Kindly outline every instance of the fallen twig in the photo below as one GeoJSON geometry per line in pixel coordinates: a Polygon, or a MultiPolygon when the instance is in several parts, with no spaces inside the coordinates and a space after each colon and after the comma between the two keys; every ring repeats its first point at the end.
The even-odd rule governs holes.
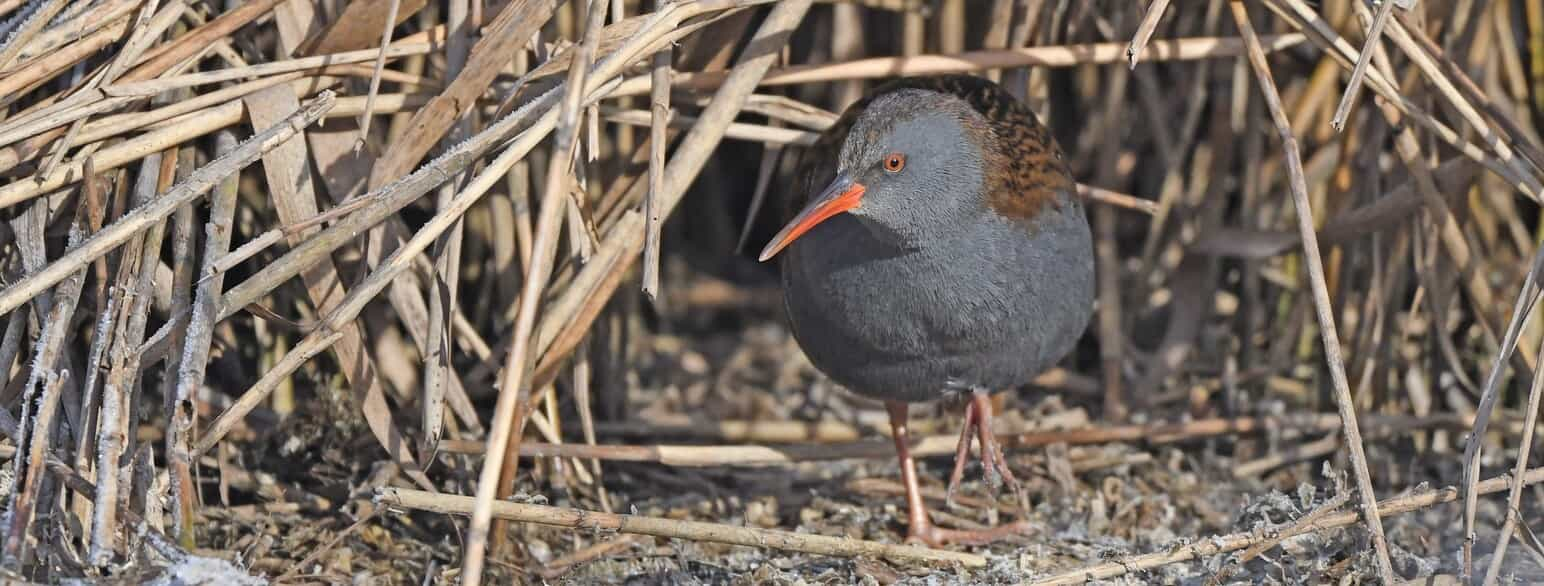
{"type": "MultiPolygon", "coordinates": [[[[970,568],[986,567],[986,558],[973,554],[828,536],[653,517],[607,513],[503,501],[491,505],[491,515],[501,519],[570,528],[607,531],[765,548],[839,557],[868,557],[904,562],[937,565],[958,565],[970,568]]],[[[447,514],[470,515],[474,505],[474,497],[431,493],[387,486],[376,493],[376,500],[385,505],[447,514]]]]}
{"type": "MultiPolygon", "coordinates": [[[[1350,526],[1359,522],[1361,516],[1356,512],[1340,512],[1322,516],[1316,521],[1304,523],[1288,523],[1277,531],[1268,532],[1250,531],[1202,539],[1189,544],[1153,553],[1133,556],[1040,578],[1028,583],[1034,586],[1073,585],[1095,580],[1104,580],[1166,565],[1248,548],[1272,540],[1283,541],[1297,535],[1350,526]]],[[[1404,496],[1387,499],[1378,503],[1378,510],[1389,515],[1404,514],[1436,505],[1458,501],[1460,494],[1457,488],[1451,486],[1440,489],[1424,491],[1404,496]]],[[[1507,490],[1512,476],[1505,475],[1485,480],[1477,485],[1477,494],[1488,494],[1507,490]]],[[[1529,485],[1544,482],[1544,468],[1535,468],[1524,474],[1522,484],[1529,485]]]]}

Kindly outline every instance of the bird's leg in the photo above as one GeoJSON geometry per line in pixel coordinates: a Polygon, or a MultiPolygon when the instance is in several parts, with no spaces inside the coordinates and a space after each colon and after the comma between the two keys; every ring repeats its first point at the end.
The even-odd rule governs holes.
{"type": "MultiPolygon", "coordinates": [[[[975,419],[977,415],[973,400],[967,406],[964,416],[961,433],[957,442],[954,464],[946,490],[946,506],[953,506],[955,494],[962,480],[965,467],[969,459],[969,451],[973,436],[972,431],[976,424],[975,419]]],[[[983,451],[983,465],[987,461],[983,451]]],[[[988,472],[988,483],[993,480],[988,472]]]]}
{"type": "Polygon", "coordinates": [[[908,424],[908,405],[903,402],[888,401],[886,405],[892,427],[893,437],[900,464],[908,511],[908,542],[919,542],[932,547],[938,547],[951,543],[978,545],[994,542],[1012,536],[1025,534],[1029,528],[1027,522],[1022,521],[981,530],[955,530],[940,528],[934,525],[931,520],[922,497],[915,461],[910,453],[910,438],[908,424]]]}
{"type": "Polygon", "coordinates": [[[908,511],[909,538],[919,534],[919,530],[924,533],[931,527],[931,521],[922,498],[915,461],[911,455],[909,446],[910,438],[908,423],[908,403],[887,400],[886,405],[892,429],[892,435],[899,461],[908,511]]]}
{"type": "Polygon", "coordinates": [[[1005,483],[1012,490],[1021,510],[1027,514],[1029,509],[1027,496],[1008,465],[1002,451],[991,430],[994,411],[989,393],[982,388],[972,388],[970,398],[967,404],[961,434],[957,444],[955,464],[946,493],[946,502],[951,504],[963,476],[964,467],[968,461],[970,445],[973,435],[980,447],[980,458],[986,483],[994,493],[1005,483]]]}

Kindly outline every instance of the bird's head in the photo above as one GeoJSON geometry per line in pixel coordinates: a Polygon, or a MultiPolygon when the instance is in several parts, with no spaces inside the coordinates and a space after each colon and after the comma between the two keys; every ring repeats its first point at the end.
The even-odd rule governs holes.
{"type": "Polygon", "coordinates": [[[862,109],[841,146],[836,176],[827,186],[811,196],[807,203],[764,248],[759,259],[767,260],[814,227],[839,214],[850,214],[879,238],[902,247],[911,247],[975,219],[970,215],[986,210],[983,197],[983,146],[992,143],[987,121],[962,100],[942,93],[920,89],[906,89],[880,95],[862,109]]]}

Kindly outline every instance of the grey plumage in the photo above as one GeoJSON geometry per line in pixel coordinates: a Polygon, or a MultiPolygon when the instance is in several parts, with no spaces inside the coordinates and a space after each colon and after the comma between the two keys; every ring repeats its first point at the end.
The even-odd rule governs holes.
{"type": "Polygon", "coordinates": [[[825,220],[789,244],[782,262],[785,302],[793,332],[804,351],[820,370],[853,392],[880,399],[914,402],[936,399],[963,385],[1000,391],[1026,384],[1069,352],[1090,320],[1094,290],[1093,253],[1088,223],[1054,141],[1031,145],[1009,144],[1007,140],[1051,141],[1047,131],[1017,103],[1004,105],[995,93],[984,100],[979,94],[997,88],[975,80],[943,79],[936,82],[902,82],[858,104],[809,156],[821,158],[806,166],[803,189],[793,200],[806,201],[842,171],[867,187],[859,207],[825,220]],[[1023,176],[1052,178],[1035,186],[1046,193],[994,194],[989,186],[1020,185],[1000,178],[1016,172],[1023,176]],[[1003,213],[999,200],[1038,197],[1047,203],[1017,215],[1003,213]],[[872,164],[892,151],[906,154],[905,170],[890,173],[872,164]],[[1021,152],[1054,153],[1041,162],[1005,156],[1021,152]]]}

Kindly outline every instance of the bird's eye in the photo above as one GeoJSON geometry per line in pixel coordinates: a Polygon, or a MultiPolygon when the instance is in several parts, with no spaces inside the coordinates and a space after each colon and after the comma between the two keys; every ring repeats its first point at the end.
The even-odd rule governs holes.
{"type": "Polygon", "coordinates": [[[883,166],[886,171],[893,173],[901,171],[904,167],[906,162],[906,158],[904,154],[900,153],[890,153],[884,157],[883,166]]]}

